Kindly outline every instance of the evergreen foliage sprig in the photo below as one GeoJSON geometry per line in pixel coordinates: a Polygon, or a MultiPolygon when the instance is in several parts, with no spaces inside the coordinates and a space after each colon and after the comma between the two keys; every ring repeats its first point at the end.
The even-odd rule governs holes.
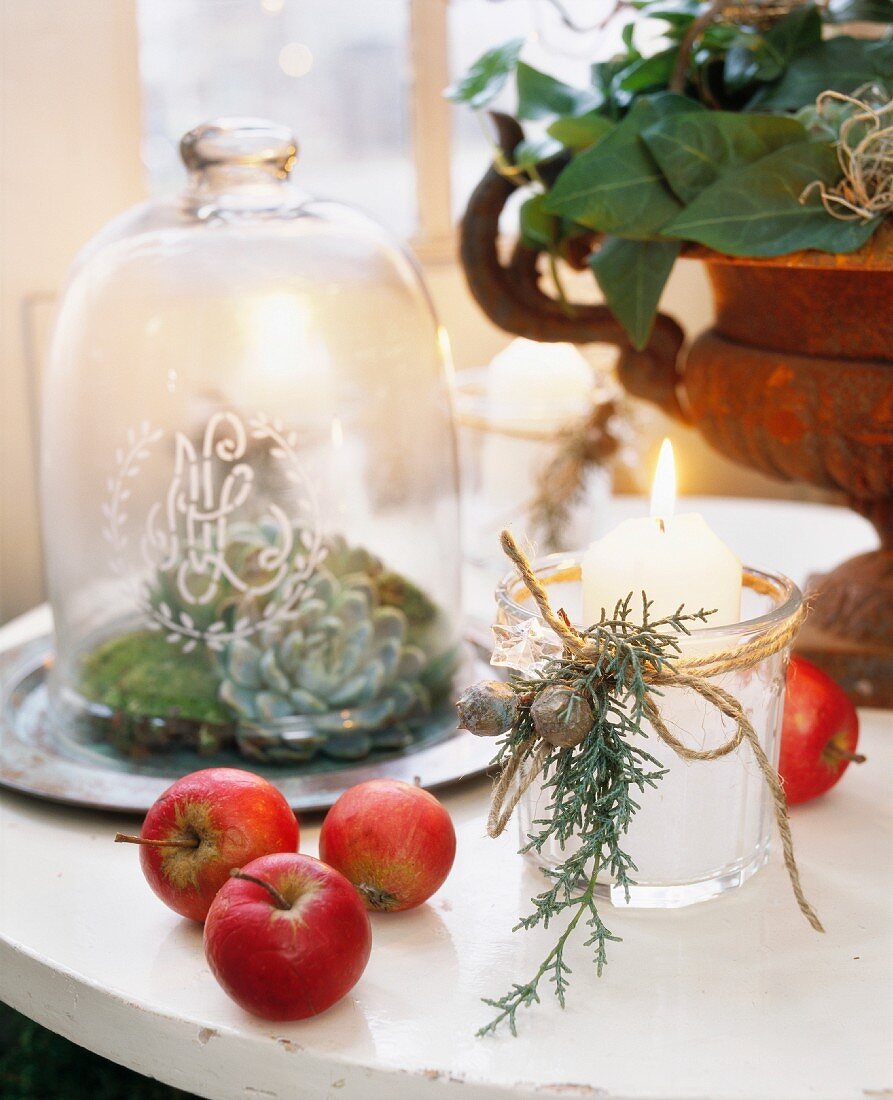
{"type": "Polygon", "coordinates": [[[656,690],[645,679],[662,673],[680,652],[679,637],[690,633],[689,624],[705,622],[710,612],[685,613],[681,606],[673,615],[651,620],[651,602],[642,594],[642,623],[633,620],[631,595],[617,605],[610,620],[603,611],[601,620],[582,634],[593,650],[591,660],[568,654],[549,662],[535,679],[516,675],[511,682],[521,703],[517,718],[500,746],[494,764],[503,765],[519,753],[522,760],[534,754],[538,740],[531,709],[538,696],[549,687],[562,684],[590,701],[594,718],[590,731],[576,748],[552,748],[542,766],[543,787],[550,799],[545,818],[536,819],[521,852],[540,851],[552,840],[563,850],[572,838],[580,845],[554,869],[543,869],[550,886],[532,899],[533,910],[514,927],[525,930],[569,916],[567,924],[531,981],[516,984],[501,998],[483,1000],[498,1013],[477,1035],[493,1033],[504,1020],[517,1036],[517,1011],[540,1001],[540,983],[547,977],[563,1009],[572,969],[565,959],[565,946],[583,918],[590,933],[584,945],[593,948],[599,976],[607,960],[607,942],[618,939],[603,922],[595,900],[598,875],[605,874],[628,895],[637,869],[622,843],[639,804],[633,795],[655,786],[665,772],[659,761],[641,746],[647,694],[656,690]]]}

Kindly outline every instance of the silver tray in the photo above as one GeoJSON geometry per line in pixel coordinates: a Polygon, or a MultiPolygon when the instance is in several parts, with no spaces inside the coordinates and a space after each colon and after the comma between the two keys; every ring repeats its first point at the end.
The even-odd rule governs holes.
{"type": "MultiPolygon", "coordinates": [[[[390,777],[434,788],[477,776],[487,769],[494,749],[491,741],[456,729],[454,719],[444,720],[434,732],[401,752],[379,753],[358,763],[318,762],[303,766],[261,766],[232,750],[206,756],[177,751],[139,760],[126,759],[109,746],[80,743],[57,732],[49,722],[46,676],[53,658],[50,636],[44,636],[5,652],[0,659],[0,785],[43,799],[106,811],[144,813],[173,780],[200,767],[235,766],[266,776],[283,792],[294,809],[307,812],[327,809],[348,787],[372,778],[390,777]]],[[[468,643],[459,677],[467,684],[491,674],[480,650],[468,643]]]]}

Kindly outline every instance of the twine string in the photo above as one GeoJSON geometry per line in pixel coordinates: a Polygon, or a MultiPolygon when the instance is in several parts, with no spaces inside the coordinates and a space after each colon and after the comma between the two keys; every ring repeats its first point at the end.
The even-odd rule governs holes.
{"type": "Polygon", "coordinates": [[[522,796],[541,772],[551,749],[551,745],[541,740],[530,758],[526,756],[527,750],[533,747],[536,738],[531,737],[520,744],[502,769],[494,785],[487,825],[488,836],[495,838],[502,834],[522,796]],[[527,765],[520,779],[516,778],[525,764],[527,765]]]}
{"type": "MultiPolygon", "coordinates": [[[[783,649],[793,640],[805,614],[803,607],[785,623],[735,649],[722,651],[707,658],[684,658],[645,677],[650,686],[669,686],[692,690],[736,725],[734,734],[721,745],[710,749],[692,749],[682,742],[668,729],[654,695],[650,693],[645,698],[645,714],[658,736],[681,758],[688,761],[712,761],[728,755],[747,740],[772,799],[777,826],[781,837],[784,861],[794,894],[801,912],[816,931],[824,931],[822,924],[804,894],[795,857],[786,800],[780,778],[763,750],[755,731],[738,699],[708,679],[723,672],[750,668],[783,649]]],[[[494,787],[488,821],[488,834],[494,838],[502,833],[524,793],[541,773],[552,746],[531,737],[519,744],[501,772],[494,787]]],[[[591,662],[598,657],[598,649],[563,616],[554,611],[545,588],[536,576],[529,561],[508,530],[502,532],[501,543],[505,553],[513,562],[545,621],[561,639],[567,652],[583,662],[591,662]]]]}

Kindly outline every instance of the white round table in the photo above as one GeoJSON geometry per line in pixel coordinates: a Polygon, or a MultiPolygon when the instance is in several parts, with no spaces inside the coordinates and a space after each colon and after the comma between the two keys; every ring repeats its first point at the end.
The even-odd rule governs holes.
{"type": "MultiPolygon", "coordinates": [[[[84,1047],[153,1077],[214,1100],[356,1099],[387,1100],[454,1094],[467,1100],[512,1096],[671,1100],[847,1100],[893,1096],[893,846],[890,842],[893,714],[862,711],[862,748],[870,762],[852,769],[829,795],[792,813],[795,842],[805,888],[828,929],[824,936],[812,932],[798,911],[778,856],[744,888],[713,902],[674,912],[610,910],[608,923],[624,942],[613,945],[601,980],[579,943],[570,955],[574,973],[566,1011],[549,999],[521,1015],[519,1037],[474,1038],[475,1029],[490,1018],[482,996],[496,996],[537,969],[550,935],[510,932],[538,885],[534,871],[515,854],[515,830],[494,842],[484,836],[487,784],[479,781],[443,795],[459,834],[454,873],[428,905],[407,914],[375,916],[373,959],[354,993],[321,1017],[293,1025],[272,1025],[245,1015],[218,988],[204,962],[200,927],[178,919],[149,893],[132,849],[111,843],[117,829],[133,830],[133,820],[56,806],[9,793],[0,794],[0,999],[84,1047]]],[[[850,513],[816,506],[731,501],[697,502],[715,528],[751,563],[788,571],[797,578],[874,544],[870,529],[850,513]]],[[[0,651],[47,628],[49,614],[42,608],[0,630],[0,651]]],[[[316,854],[318,827],[303,828],[302,850],[316,854]]]]}

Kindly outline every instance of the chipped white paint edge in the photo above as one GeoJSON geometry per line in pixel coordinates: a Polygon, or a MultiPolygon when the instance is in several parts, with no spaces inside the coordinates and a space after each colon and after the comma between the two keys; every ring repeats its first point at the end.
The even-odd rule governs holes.
{"type": "MultiPolygon", "coordinates": [[[[576,1084],[495,1086],[472,1082],[437,1070],[395,1071],[336,1061],[306,1052],[296,1040],[276,1036],[274,1024],[269,1036],[256,1036],[203,1026],[200,1022],[174,1017],[101,988],[82,977],[52,965],[24,950],[0,939],[0,971],[3,975],[3,999],[12,1007],[57,1034],[108,1059],[167,1084],[211,1100],[326,1100],[411,1100],[442,1095],[445,1088],[466,1100],[543,1100],[548,1097],[562,1097],[566,1100],[594,1100],[610,1096],[606,1090],[576,1084]]],[[[609,1100],[633,1100],[612,1092],[609,1100]]]]}

